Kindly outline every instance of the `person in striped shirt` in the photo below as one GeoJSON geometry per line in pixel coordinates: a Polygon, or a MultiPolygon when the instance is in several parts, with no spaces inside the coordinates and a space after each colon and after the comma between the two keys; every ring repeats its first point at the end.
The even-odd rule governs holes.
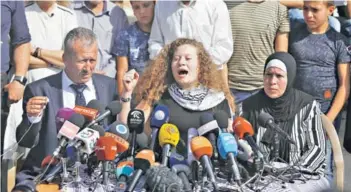
{"type": "Polygon", "coordinates": [[[312,175],[319,175],[318,179],[309,180],[304,184],[291,185],[299,191],[323,191],[329,189],[330,185],[326,175],[323,173],[326,165],[326,144],[325,133],[322,124],[321,115],[322,113],[317,102],[312,96],[293,88],[296,72],[296,64],[295,59],[288,53],[278,52],[269,56],[265,63],[264,72],[264,88],[255,95],[244,101],[242,107],[242,116],[246,119],[253,125],[256,135],[256,142],[265,156],[270,161],[278,161],[283,162],[298,168],[298,170],[302,169],[308,172],[312,175]],[[278,137],[279,146],[266,136],[272,131],[259,123],[258,118],[261,113],[269,113],[274,119],[275,123],[293,139],[296,145],[290,143],[285,139],[278,137]],[[278,151],[278,153],[273,152],[278,151]]]}

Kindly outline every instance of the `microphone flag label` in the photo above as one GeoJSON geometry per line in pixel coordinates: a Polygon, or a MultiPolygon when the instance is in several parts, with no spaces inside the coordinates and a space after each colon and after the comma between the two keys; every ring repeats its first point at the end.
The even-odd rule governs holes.
{"type": "Polygon", "coordinates": [[[66,120],[64,124],[62,126],[59,132],[59,134],[64,136],[68,138],[70,140],[74,139],[74,138],[78,132],[80,128],[74,124],[67,120],[66,120]]]}

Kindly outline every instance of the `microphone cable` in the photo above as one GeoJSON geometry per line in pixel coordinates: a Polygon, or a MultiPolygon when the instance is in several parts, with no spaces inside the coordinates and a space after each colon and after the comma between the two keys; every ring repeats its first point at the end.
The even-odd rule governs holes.
{"type": "MultiPolygon", "coordinates": [[[[18,143],[20,143],[28,133],[31,129],[34,124],[35,123],[30,123],[29,127],[28,128],[20,139],[19,141],[18,141],[7,149],[5,150],[7,151],[2,152],[4,153],[0,155],[0,158],[2,158],[5,154],[10,153],[10,152],[18,147],[18,143]]],[[[45,105],[41,112],[36,116],[34,117],[36,118],[40,117],[43,113],[44,109],[45,111],[46,106],[47,105],[45,105]]],[[[49,102],[48,100],[47,104],[49,102]]]]}

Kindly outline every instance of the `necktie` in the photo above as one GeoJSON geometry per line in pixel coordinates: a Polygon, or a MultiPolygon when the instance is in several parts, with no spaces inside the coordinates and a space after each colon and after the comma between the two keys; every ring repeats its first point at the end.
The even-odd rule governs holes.
{"type": "Polygon", "coordinates": [[[88,85],[82,84],[72,84],[69,86],[73,88],[73,89],[76,93],[75,105],[82,106],[86,106],[86,102],[83,92],[87,86],[88,85]]]}

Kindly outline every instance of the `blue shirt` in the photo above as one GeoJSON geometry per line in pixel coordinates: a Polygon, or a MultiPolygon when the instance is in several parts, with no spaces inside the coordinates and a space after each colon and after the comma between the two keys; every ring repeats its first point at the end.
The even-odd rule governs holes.
{"type": "Polygon", "coordinates": [[[136,23],[133,24],[119,34],[115,40],[114,45],[112,49],[112,53],[117,56],[124,56],[128,57],[128,65],[129,69],[135,69],[140,75],[143,71],[149,59],[148,45],[148,41],[150,36],[150,33],[145,32],[140,29],[136,23]]]}
{"type": "Polygon", "coordinates": [[[104,5],[103,10],[101,14],[96,15],[86,6],[84,2],[74,2],[73,8],[77,16],[78,25],[92,30],[97,35],[99,47],[98,54],[98,62],[96,66],[96,70],[100,70],[105,72],[108,77],[114,78],[116,74],[116,66],[115,57],[111,53],[111,48],[113,41],[119,32],[124,29],[128,27],[128,20],[126,14],[124,10],[109,1],[104,1],[104,5]]]}
{"type": "Polygon", "coordinates": [[[1,1],[1,72],[7,72],[9,68],[10,64],[10,46],[13,48],[17,46],[31,41],[31,36],[30,36],[24,9],[24,1],[1,1]]]}
{"type": "Polygon", "coordinates": [[[325,34],[311,34],[308,30],[306,24],[299,24],[290,34],[289,51],[295,59],[297,64],[297,68],[295,84],[295,88],[303,91],[315,97],[315,98],[321,105],[321,110],[325,113],[329,110],[338,88],[338,81],[337,64],[350,63],[351,59],[349,52],[348,54],[347,38],[333,29],[331,27],[325,34]]]}

